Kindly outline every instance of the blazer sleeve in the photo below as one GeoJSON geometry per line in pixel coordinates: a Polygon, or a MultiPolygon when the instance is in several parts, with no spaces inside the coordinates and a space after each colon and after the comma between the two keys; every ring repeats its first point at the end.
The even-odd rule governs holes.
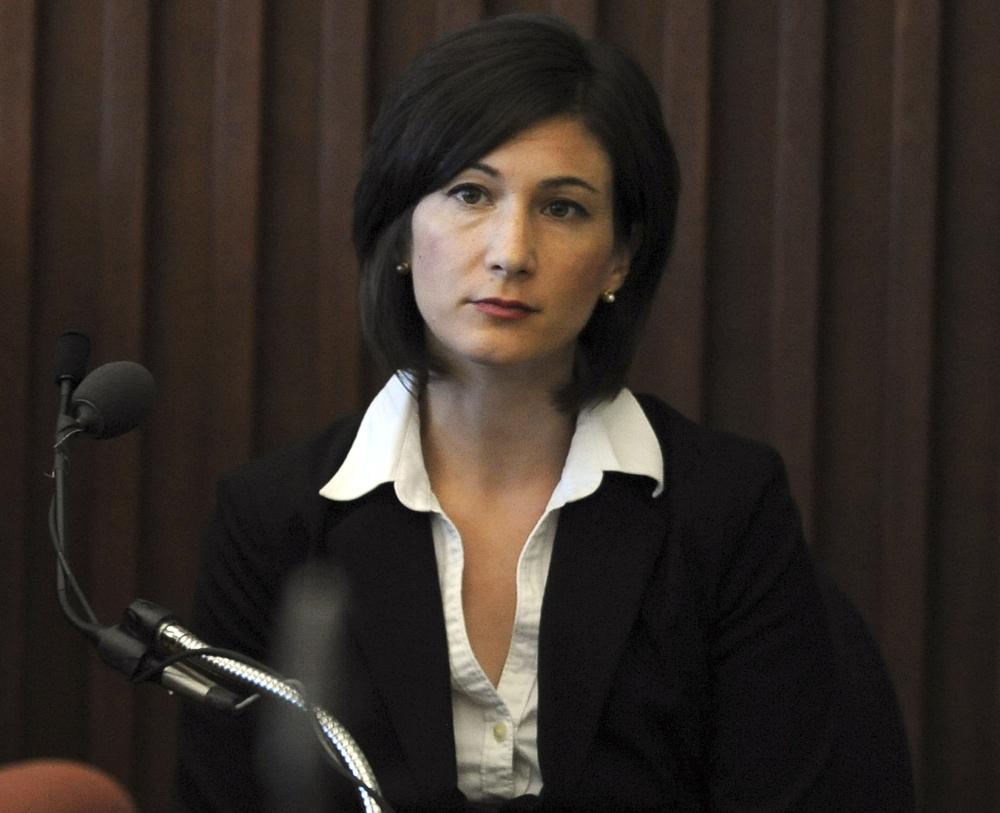
{"type": "Polygon", "coordinates": [[[708,627],[711,712],[709,736],[711,760],[710,798],[712,811],[806,811],[827,809],[823,777],[832,756],[830,731],[835,669],[831,634],[813,564],[804,542],[799,514],[791,496],[781,459],[775,451],[760,446],[759,477],[748,479],[747,506],[739,506],[726,518],[728,542],[720,547],[708,627]]]}

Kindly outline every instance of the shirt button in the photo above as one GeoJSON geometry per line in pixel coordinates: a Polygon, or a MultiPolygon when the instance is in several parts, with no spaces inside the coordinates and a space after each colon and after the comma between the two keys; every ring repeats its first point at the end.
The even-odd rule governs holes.
{"type": "Polygon", "coordinates": [[[498,722],[493,728],[494,737],[498,743],[502,742],[506,739],[507,733],[507,726],[502,722],[498,722]]]}

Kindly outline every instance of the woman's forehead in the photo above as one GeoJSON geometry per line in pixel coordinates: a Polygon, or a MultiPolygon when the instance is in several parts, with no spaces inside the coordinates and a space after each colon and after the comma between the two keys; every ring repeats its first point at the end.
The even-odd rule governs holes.
{"type": "Polygon", "coordinates": [[[472,169],[479,170],[491,175],[504,175],[504,168],[517,170],[529,167],[551,178],[553,182],[560,178],[581,179],[597,190],[602,190],[612,181],[613,165],[611,157],[602,143],[578,116],[565,115],[547,118],[527,126],[484,154],[471,161],[456,174],[472,169]]]}

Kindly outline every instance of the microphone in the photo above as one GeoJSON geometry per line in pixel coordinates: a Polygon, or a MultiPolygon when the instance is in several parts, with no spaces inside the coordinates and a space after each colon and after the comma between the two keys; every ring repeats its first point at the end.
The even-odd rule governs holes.
{"type": "Polygon", "coordinates": [[[56,384],[61,385],[64,380],[69,380],[71,387],[76,387],[84,377],[91,344],[89,338],[83,333],[73,330],[66,330],[59,337],[54,358],[54,369],[56,384]]]}
{"type": "Polygon", "coordinates": [[[130,362],[114,362],[98,368],[84,378],[73,391],[73,383],[82,376],[90,341],[76,331],[67,331],[60,337],[55,366],[56,377],[60,387],[60,407],[55,430],[53,477],[55,486],[50,515],[50,533],[57,558],[56,587],[60,607],[66,619],[91,640],[96,641],[101,629],[94,613],[71,571],[69,563],[65,505],[70,441],[81,432],[97,438],[109,438],[125,433],[137,425],[149,410],[155,397],[155,384],[149,372],[140,365],[130,362]],[[69,601],[66,593],[67,583],[86,615],[86,619],[80,618],[69,601]]]}
{"type": "MultiPolygon", "coordinates": [[[[68,330],[60,334],[53,363],[56,382],[61,390],[61,404],[56,433],[56,456],[54,468],[56,485],[50,529],[59,562],[57,569],[57,592],[61,608],[67,619],[94,643],[103,662],[133,680],[146,670],[157,665],[159,660],[153,640],[157,629],[173,619],[169,612],[149,602],[136,600],[130,606],[122,623],[112,627],[101,627],[71,572],[67,561],[64,501],[68,452],[64,442],[80,431],[98,439],[115,437],[129,431],[140,423],[151,407],[156,395],[155,381],[147,370],[135,362],[119,361],[103,365],[85,376],[91,340],[81,332],[68,330]],[[67,579],[89,620],[80,619],[68,601],[66,594],[67,579]]],[[[189,663],[171,663],[160,669],[153,669],[149,678],[167,689],[230,714],[239,714],[258,695],[241,696],[216,682],[189,663]]]]}
{"type": "Polygon", "coordinates": [[[127,361],[110,362],[97,368],[84,378],[73,394],[70,412],[77,427],[96,439],[112,438],[128,432],[140,423],[152,406],[156,393],[155,383],[150,373],[142,365],[127,361]]]}
{"type": "Polygon", "coordinates": [[[54,371],[56,383],[60,390],[60,404],[59,415],[61,420],[66,414],[70,398],[74,389],[85,375],[90,348],[90,339],[83,333],[72,330],[62,332],[58,340],[54,360],[54,371]]]}

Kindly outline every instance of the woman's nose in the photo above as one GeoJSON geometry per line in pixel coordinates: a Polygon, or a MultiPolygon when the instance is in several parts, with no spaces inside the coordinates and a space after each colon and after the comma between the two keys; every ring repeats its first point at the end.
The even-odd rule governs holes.
{"type": "Polygon", "coordinates": [[[535,248],[530,217],[521,209],[512,206],[499,209],[493,218],[485,260],[488,270],[492,273],[507,276],[533,273],[535,268],[535,248]]]}

